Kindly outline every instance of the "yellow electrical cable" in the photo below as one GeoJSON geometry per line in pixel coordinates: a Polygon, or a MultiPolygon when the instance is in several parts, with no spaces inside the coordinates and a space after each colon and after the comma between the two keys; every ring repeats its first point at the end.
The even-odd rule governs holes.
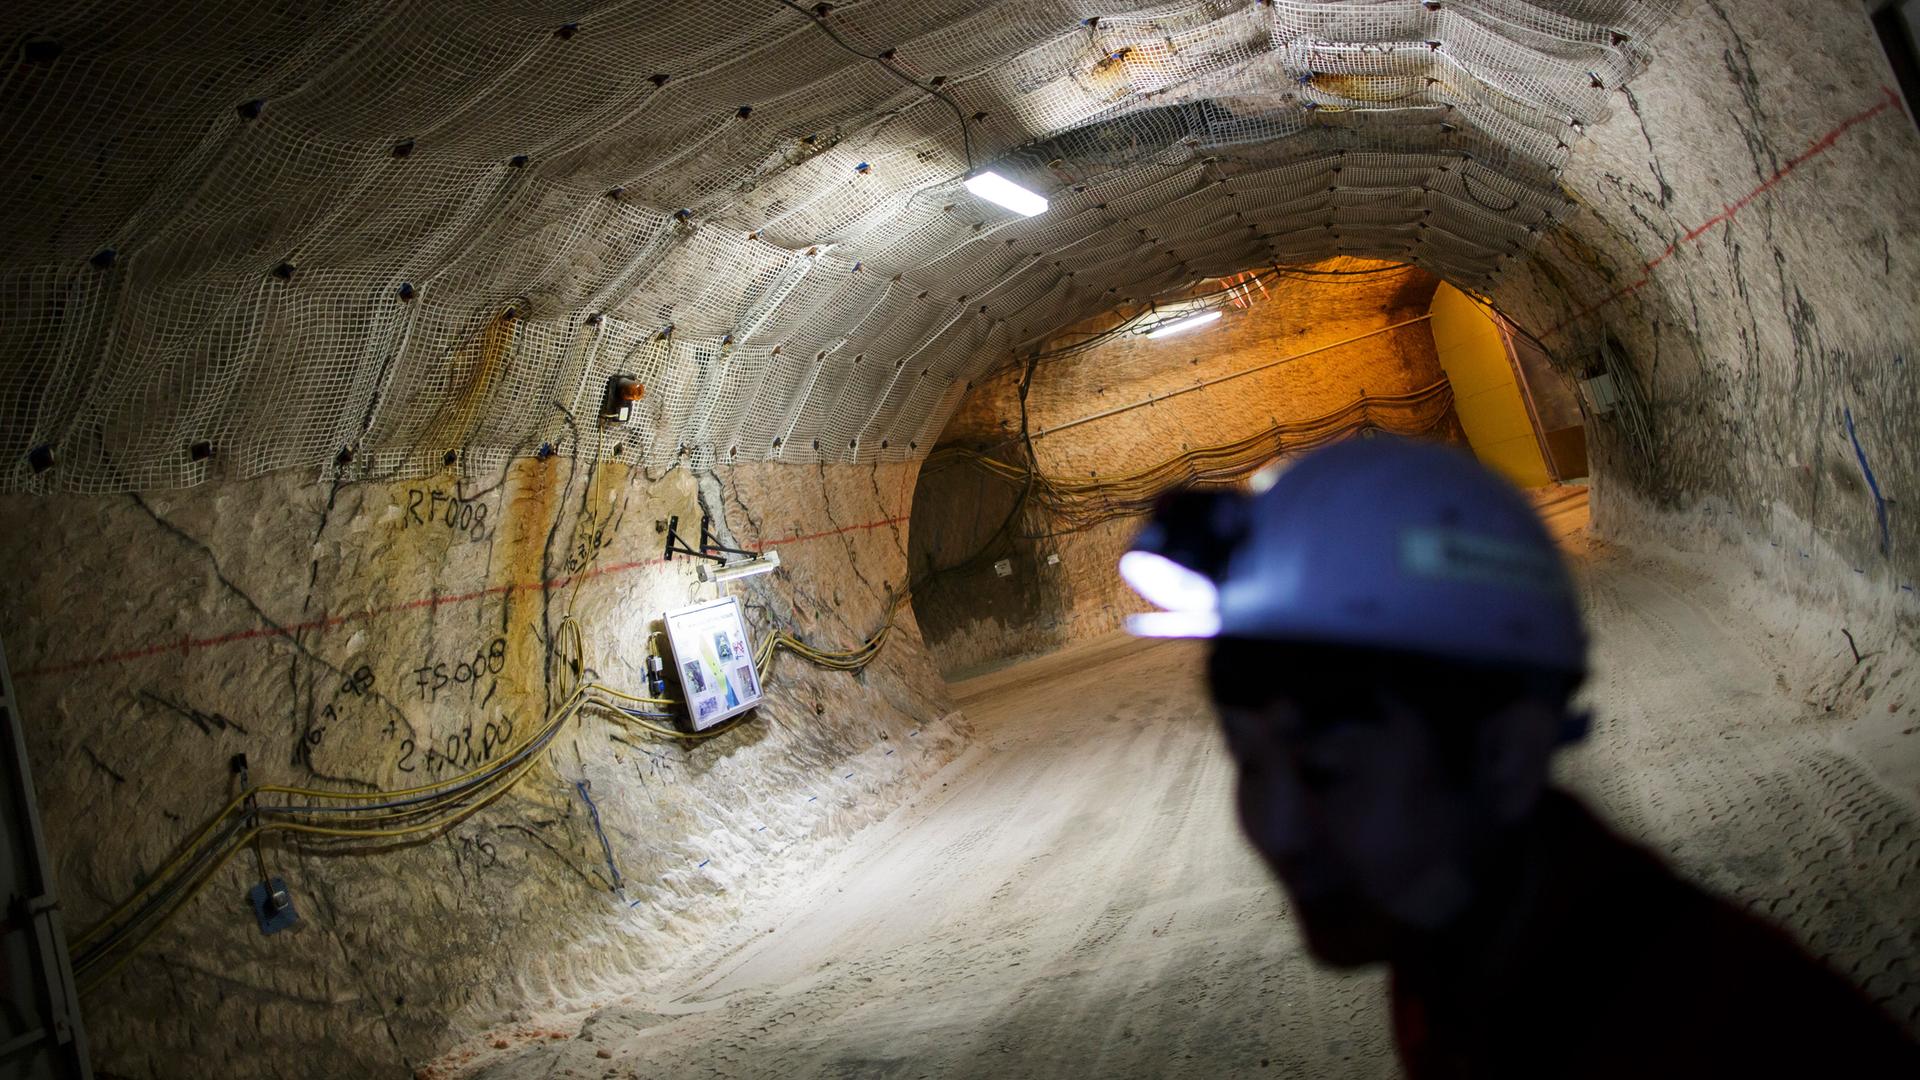
{"type": "MultiPolygon", "coordinates": [[[[149,927],[130,943],[121,948],[122,956],[97,976],[90,977],[80,988],[82,993],[89,992],[116,972],[148,941],[170,922],[173,916],[202,891],[220,869],[258,836],[275,831],[318,833],[325,835],[388,836],[410,835],[444,826],[454,826],[500,797],[520,779],[516,774],[513,782],[505,785],[446,821],[402,829],[369,831],[365,833],[324,829],[288,823],[270,823],[257,826],[239,837],[204,871],[196,878],[186,892],[149,927]]],[[[536,755],[515,769],[523,776],[538,759],[536,755]]]]}
{"type": "Polygon", "coordinates": [[[737,717],[705,730],[696,732],[683,732],[622,712],[613,706],[604,706],[614,711],[613,719],[622,725],[644,729],[663,736],[689,742],[703,741],[727,732],[744,722],[744,718],[737,717]]]}
{"type": "Polygon", "coordinates": [[[1066,531],[1078,531],[1114,518],[1145,513],[1164,492],[1185,483],[1209,485],[1238,482],[1281,453],[1296,452],[1326,444],[1366,427],[1407,435],[1422,434],[1445,420],[1451,399],[1451,385],[1443,380],[1408,393],[1360,398],[1326,414],[1280,424],[1234,442],[1200,448],[1135,472],[1095,479],[1049,477],[970,449],[956,448],[938,452],[935,459],[968,463],[1010,484],[1031,488],[1037,504],[1067,525],[1066,531]],[[1418,409],[1414,420],[1388,423],[1375,415],[1375,409],[1418,409]]]}
{"type": "MultiPolygon", "coordinates": [[[[345,828],[309,825],[293,822],[270,821],[260,824],[237,836],[205,871],[200,873],[186,893],[171,903],[158,920],[121,949],[129,955],[154,934],[186,903],[203,888],[208,879],[257,836],[273,832],[289,832],[339,837],[388,838],[416,834],[459,823],[483,806],[488,805],[516,784],[539,761],[536,754],[499,775],[509,778],[478,801],[449,818],[389,829],[345,828]]],[[[88,936],[92,937],[128,905],[123,904],[116,914],[90,930],[88,936]]],[[[165,880],[165,874],[156,876],[155,881],[165,880]]],[[[578,709],[576,705],[557,716],[578,709]]],[[[419,812],[411,807],[407,815],[419,812]]]]}
{"type": "MultiPolygon", "coordinates": [[[[516,786],[538,763],[541,755],[529,752],[525,760],[503,769],[496,762],[443,781],[393,791],[343,792],[271,784],[255,785],[237,794],[136,891],[71,942],[77,953],[107,933],[128,928],[119,921],[154,892],[170,883],[190,861],[210,856],[199,847],[250,800],[266,793],[345,803],[388,802],[420,795],[431,796],[416,805],[380,810],[371,816],[348,805],[337,809],[311,808],[320,818],[337,817],[353,825],[258,819],[261,815],[288,811],[291,807],[257,805],[250,811],[257,823],[236,835],[192,877],[184,892],[172,900],[132,937],[112,948],[121,955],[99,974],[89,976],[83,990],[90,991],[112,975],[189,903],[234,856],[264,834],[278,833],[367,840],[412,836],[457,825],[516,786]],[[404,825],[378,827],[379,823],[424,818],[404,825]]],[[[621,725],[685,741],[701,741],[726,733],[745,721],[741,717],[701,732],[683,732],[630,714],[595,697],[600,696],[648,705],[679,705],[676,700],[638,696],[597,682],[576,684],[548,720],[501,760],[511,760],[551,737],[588,703],[607,708],[621,725]]],[[[764,639],[754,663],[763,683],[775,652],[785,649],[821,666],[852,672],[872,663],[890,634],[908,595],[903,592],[893,603],[881,628],[860,646],[842,652],[817,649],[785,631],[776,630],[764,639]]],[[[583,631],[569,614],[555,630],[556,652],[571,646],[578,679],[586,669],[583,631]]],[[[92,968],[101,958],[85,960],[84,967],[92,968]]]]}
{"type": "Polygon", "coordinates": [[[646,704],[671,705],[679,705],[684,703],[676,699],[647,697],[635,695],[598,683],[590,683],[582,690],[589,689],[624,700],[646,704]]]}
{"type": "Polygon", "coordinates": [[[129,956],[171,919],[173,915],[203,889],[207,881],[236,854],[243,850],[258,836],[273,832],[290,832],[362,838],[376,838],[412,835],[459,823],[474,812],[495,800],[518,781],[538,760],[535,755],[506,773],[512,778],[475,803],[445,820],[392,829],[344,829],[287,822],[268,822],[257,825],[236,837],[216,859],[196,877],[187,892],[173,902],[154,923],[120,949],[129,956]]]}
{"type": "Polygon", "coordinates": [[[459,822],[476,810],[501,796],[538,763],[538,755],[533,755],[501,775],[509,779],[476,803],[444,821],[435,821],[390,828],[347,828],[306,824],[299,822],[275,821],[264,823],[256,828],[258,833],[287,832],[334,837],[389,838],[419,834],[459,822]]]}
{"type": "MultiPolygon", "coordinates": [[[[239,793],[194,836],[138,890],[72,942],[70,947],[76,951],[89,944],[150,892],[163,883],[189,858],[206,838],[243,806],[247,799],[267,792],[342,801],[390,801],[453,786],[481,777],[494,766],[486,766],[448,780],[414,788],[372,793],[350,793],[321,791],[278,785],[256,785],[239,793]]],[[[510,759],[558,726],[577,707],[571,699],[555,713],[555,721],[543,726],[512,752],[502,756],[510,759]]]]}
{"type": "MultiPolygon", "coordinates": [[[[1325,435],[1344,433],[1346,425],[1334,426],[1354,413],[1377,407],[1425,404],[1444,396],[1450,396],[1450,384],[1443,379],[1427,387],[1401,394],[1363,397],[1321,416],[1286,421],[1242,439],[1214,446],[1204,447],[1134,473],[1093,480],[1042,478],[1058,488],[1095,490],[1124,484],[1133,480],[1146,479],[1184,460],[1227,452],[1265,443],[1275,436],[1299,432],[1325,435]]],[[[929,458],[929,466],[937,466],[952,457],[973,462],[1004,476],[1025,481],[1025,470],[966,448],[955,447],[941,450],[929,458]]]]}

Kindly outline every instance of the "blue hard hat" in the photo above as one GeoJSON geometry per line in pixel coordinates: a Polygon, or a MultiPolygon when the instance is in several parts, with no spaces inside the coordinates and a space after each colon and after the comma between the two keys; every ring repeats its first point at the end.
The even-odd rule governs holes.
{"type": "Polygon", "coordinates": [[[1413,653],[1466,662],[1585,673],[1587,644],[1575,591],[1559,551],[1524,495],[1459,449],[1390,438],[1354,439],[1308,455],[1283,471],[1269,489],[1250,498],[1241,517],[1241,533],[1218,580],[1217,617],[1200,635],[1338,645],[1413,653]]]}

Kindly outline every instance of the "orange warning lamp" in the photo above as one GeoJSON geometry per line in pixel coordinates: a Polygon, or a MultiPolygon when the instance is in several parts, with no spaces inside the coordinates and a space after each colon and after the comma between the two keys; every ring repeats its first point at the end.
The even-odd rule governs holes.
{"type": "Polygon", "coordinates": [[[616,375],[610,377],[603,407],[603,418],[613,422],[625,423],[631,420],[633,407],[644,397],[645,387],[637,378],[627,375],[616,375]]]}

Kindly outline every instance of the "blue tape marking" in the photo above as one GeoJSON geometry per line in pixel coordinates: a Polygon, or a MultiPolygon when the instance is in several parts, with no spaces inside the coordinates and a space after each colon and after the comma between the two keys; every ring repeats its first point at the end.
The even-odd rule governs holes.
{"type": "Polygon", "coordinates": [[[890,756],[896,752],[892,749],[888,749],[890,750],[887,750],[885,755],[882,756],[890,756]]]}
{"type": "Polygon", "coordinates": [[[846,774],[845,773],[843,778],[848,778],[848,779],[852,778],[854,774],[853,772],[850,772],[846,774]]]}
{"type": "Polygon", "coordinates": [[[812,796],[806,801],[810,803],[817,800],[817,796],[812,796]]]}
{"type": "Polygon", "coordinates": [[[755,829],[756,833],[765,831],[768,826],[763,825],[755,829]]]}
{"type": "Polygon", "coordinates": [[[586,803],[593,827],[600,840],[611,881],[610,890],[619,893],[623,887],[622,879],[616,865],[609,841],[604,831],[597,807],[589,793],[587,781],[576,781],[576,790],[586,803]]]}
{"type": "Polygon", "coordinates": [[[710,858],[701,861],[696,868],[703,868],[707,866],[710,862],[710,858]]]}
{"type": "Polygon", "coordinates": [[[299,916],[292,903],[290,894],[283,879],[275,876],[269,880],[257,883],[249,889],[248,897],[263,935],[275,934],[299,922],[299,916]],[[269,907],[269,898],[274,893],[279,893],[285,901],[284,905],[275,911],[269,907]]]}
{"type": "Polygon", "coordinates": [[[909,737],[917,737],[920,733],[919,729],[911,732],[909,737]]]}
{"type": "Polygon", "coordinates": [[[640,898],[630,902],[629,907],[630,909],[637,906],[643,902],[640,898]]]}
{"type": "Polygon", "coordinates": [[[1844,410],[1845,423],[1859,463],[1875,501],[1877,517],[1881,533],[1880,553],[1888,555],[1890,547],[1890,534],[1885,501],[1874,474],[1869,465],[1849,407],[1844,410]]]}

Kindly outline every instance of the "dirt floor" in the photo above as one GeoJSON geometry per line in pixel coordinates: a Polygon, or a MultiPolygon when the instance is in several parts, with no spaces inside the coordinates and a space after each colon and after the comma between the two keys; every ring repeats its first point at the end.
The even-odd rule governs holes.
{"type": "MultiPolygon", "coordinates": [[[[659,983],[585,1010],[533,1018],[444,1063],[439,1071],[491,1077],[618,1077],[1222,1076],[1381,1077],[1396,1074],[1377,978],[1321,973],[1303,954],[1277,893],[1240,842],[1229,816],[1230,773],[1196,680],[1202,652],[1190,645],[1109,639],[956,686],[979,742],[929,784],[918,799],[788,890],[782,907],[717,934],[710,948],[659,983]]],[[[1576,488],[1543,500],[1543,513],[1575,551],[1596,634],[1595,739],[1565,760],[1565,778],[1623,828],[1668,852],[1692,875],[1781,919],[1918,1030],[1920,1001],[1920,823],[1911,786],[1885,782],[1920,756],[1920,735],[1895,744],[1906,759],[1865,761],[1854,736],[1890,717],[1912,729],[1912,706],[1884,698],[1912,685],[1911,672],[1890,672],[1881,698],[1861,698],[1844,641],[1837,658],[1807,651],[1736,607],[1737,592],[1686,555],[1633,553],[1585,543],[1586,495],[1576,488]]]]}

